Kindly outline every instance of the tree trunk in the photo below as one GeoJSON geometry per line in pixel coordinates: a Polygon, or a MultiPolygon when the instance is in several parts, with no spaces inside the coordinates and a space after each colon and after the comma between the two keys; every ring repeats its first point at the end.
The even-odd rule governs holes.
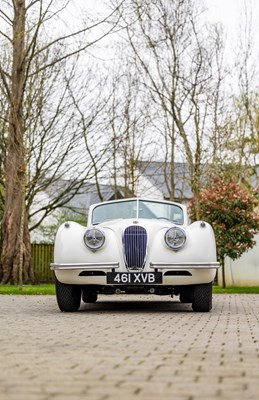
{"type": "Polygon", "coordinates": [[[223,257],[221,258],[222,274],[222,288],[225,288],[226,287],[225,274],[225,258],[223,257]]]}
{"type": "Polygon", "coordinates": [[[10,97],[9,124],[7,150],[5,165],[5,205],[2,224],[3,241],[1,265],[2,263],[1,279],[2,283],[12,282],[22,284],[22,279],[26,281],[33,280],[33,273],[31,263],[31,253],[30,238],[28,226],[28,219],[25,204],[26,174],[26,157],[24,145],[24,130],[23,107],[26,75],[25,68],[25,54],[24,50],[25,36],[25,0],[13,0],[14,6],[13,41],[13,53],[10,97]]]}

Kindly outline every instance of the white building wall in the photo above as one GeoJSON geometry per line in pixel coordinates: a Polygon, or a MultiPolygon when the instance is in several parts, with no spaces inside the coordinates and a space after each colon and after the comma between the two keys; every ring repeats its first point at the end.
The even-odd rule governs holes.
{"type": "MultiPolygon", "coordinates": [[[[54,239],[54,232],[53,235],[49,236],[44,235],[43,230],[39,227],[31,231],[31,242],[34,243],[52,243],[54,239]]],[[[34,202],[31,208],[31,212],[36,211],[42,206],[43,207],[50,202],[50,198],[48,194],[45,192],[38,192],[35,197],[34,202]]],[[[52,213],[46,217],[42,223],[42,226],[46,228],[50,227],[58,223],[58,217],[60,213],[60,212],[59,208],[52,213]]],[[[44,213],[44,211],[40,212],[32,219],[31,224],[32,225],[40,219],[44,213]]]]}
{"type": "MultiPolygon", "coordinates": [[[[225,270],[226,286],[259,286],[259,234],[255,235],[256,245],[245,253],[238,259],[233,261],[231,259],[227,258],[225,262],[225,270]]],[[[222,285],[222,274],[220,269],[218,274],[219,278],[219,284],[222,285]]]]}
{"type": "Polygon", "coordinates": [[[163,196],[162,192],[149,181],[145,176],[141,175],[140,175],[137,181],[136,188],[136,195],[139,197],[151,198],[157,200],[163,200],[163,196]]]}

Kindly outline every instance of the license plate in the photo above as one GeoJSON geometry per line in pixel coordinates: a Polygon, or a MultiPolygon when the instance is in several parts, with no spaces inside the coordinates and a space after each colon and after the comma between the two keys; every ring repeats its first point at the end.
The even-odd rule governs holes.
{"type": "Polygon", "coordinates": [[[122,285],[127,284],[132,285],[153,284],[161,284],[162,282],[162,273],[160,272],[142,272],[120,273],[109,273],[108,271],[107,276],[107,284],[118,284],[122,285]]]}

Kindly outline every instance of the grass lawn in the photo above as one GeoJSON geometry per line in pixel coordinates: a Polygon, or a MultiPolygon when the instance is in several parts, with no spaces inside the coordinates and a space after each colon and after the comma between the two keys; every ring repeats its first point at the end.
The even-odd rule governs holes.
{"type": "MultiPolygon", "coordinates": [[[[12,285],[6,284],[8,285],[0,285],[0,294],[13,295],[55,295],[55,288],[54,284],[29,285],[25,285],[21,288],[18,286],[12,285]]],[[[213,293],[221,294],[222,293],[237,294],[241,293],[246,294],[259,294],[259,286],[247,287],[235,287],[231,286],[223,289],[219,286],[213,286],[213,293]]]]}
{"type": "Polygon", "coordinates": [[[222,294],[222,293],[237,294],[259,294],[259,286],[240,287],[229,286],[225,288],[223,288],[219,286],[214,286],[213,289],[213,293],[222,294]]]}
{"type": "Polygon", "coordinates": [[[8,285],[0,285],[0,294],[13,295],[54,295],[55,293],[55,288],[54,284],[29,285],[24,285],[20,288],[19,286],[6,284],[8,285]]]}

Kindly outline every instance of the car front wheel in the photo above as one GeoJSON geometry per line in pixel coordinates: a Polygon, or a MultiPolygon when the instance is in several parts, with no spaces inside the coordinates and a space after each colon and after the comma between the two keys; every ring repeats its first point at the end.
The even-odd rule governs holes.
{"type": "Polygon", "coordinates": [[[78,311],[79,307],[80,307],[81,297],[81,287],[79,286],[74,285],[64,284],[60,282],[55,277],[56,296],[58,305],[61,311],[67,312],[71,312],[78,311]]]}
{"type": "Polygon", "coordinates": [[[207,284],[202,284],[196,285],[194,286],[193,297],[192,307],[194,311],[199,312],[208,312],[211,310],[212,306],[212,282],[211,282],[207,284]]]}

